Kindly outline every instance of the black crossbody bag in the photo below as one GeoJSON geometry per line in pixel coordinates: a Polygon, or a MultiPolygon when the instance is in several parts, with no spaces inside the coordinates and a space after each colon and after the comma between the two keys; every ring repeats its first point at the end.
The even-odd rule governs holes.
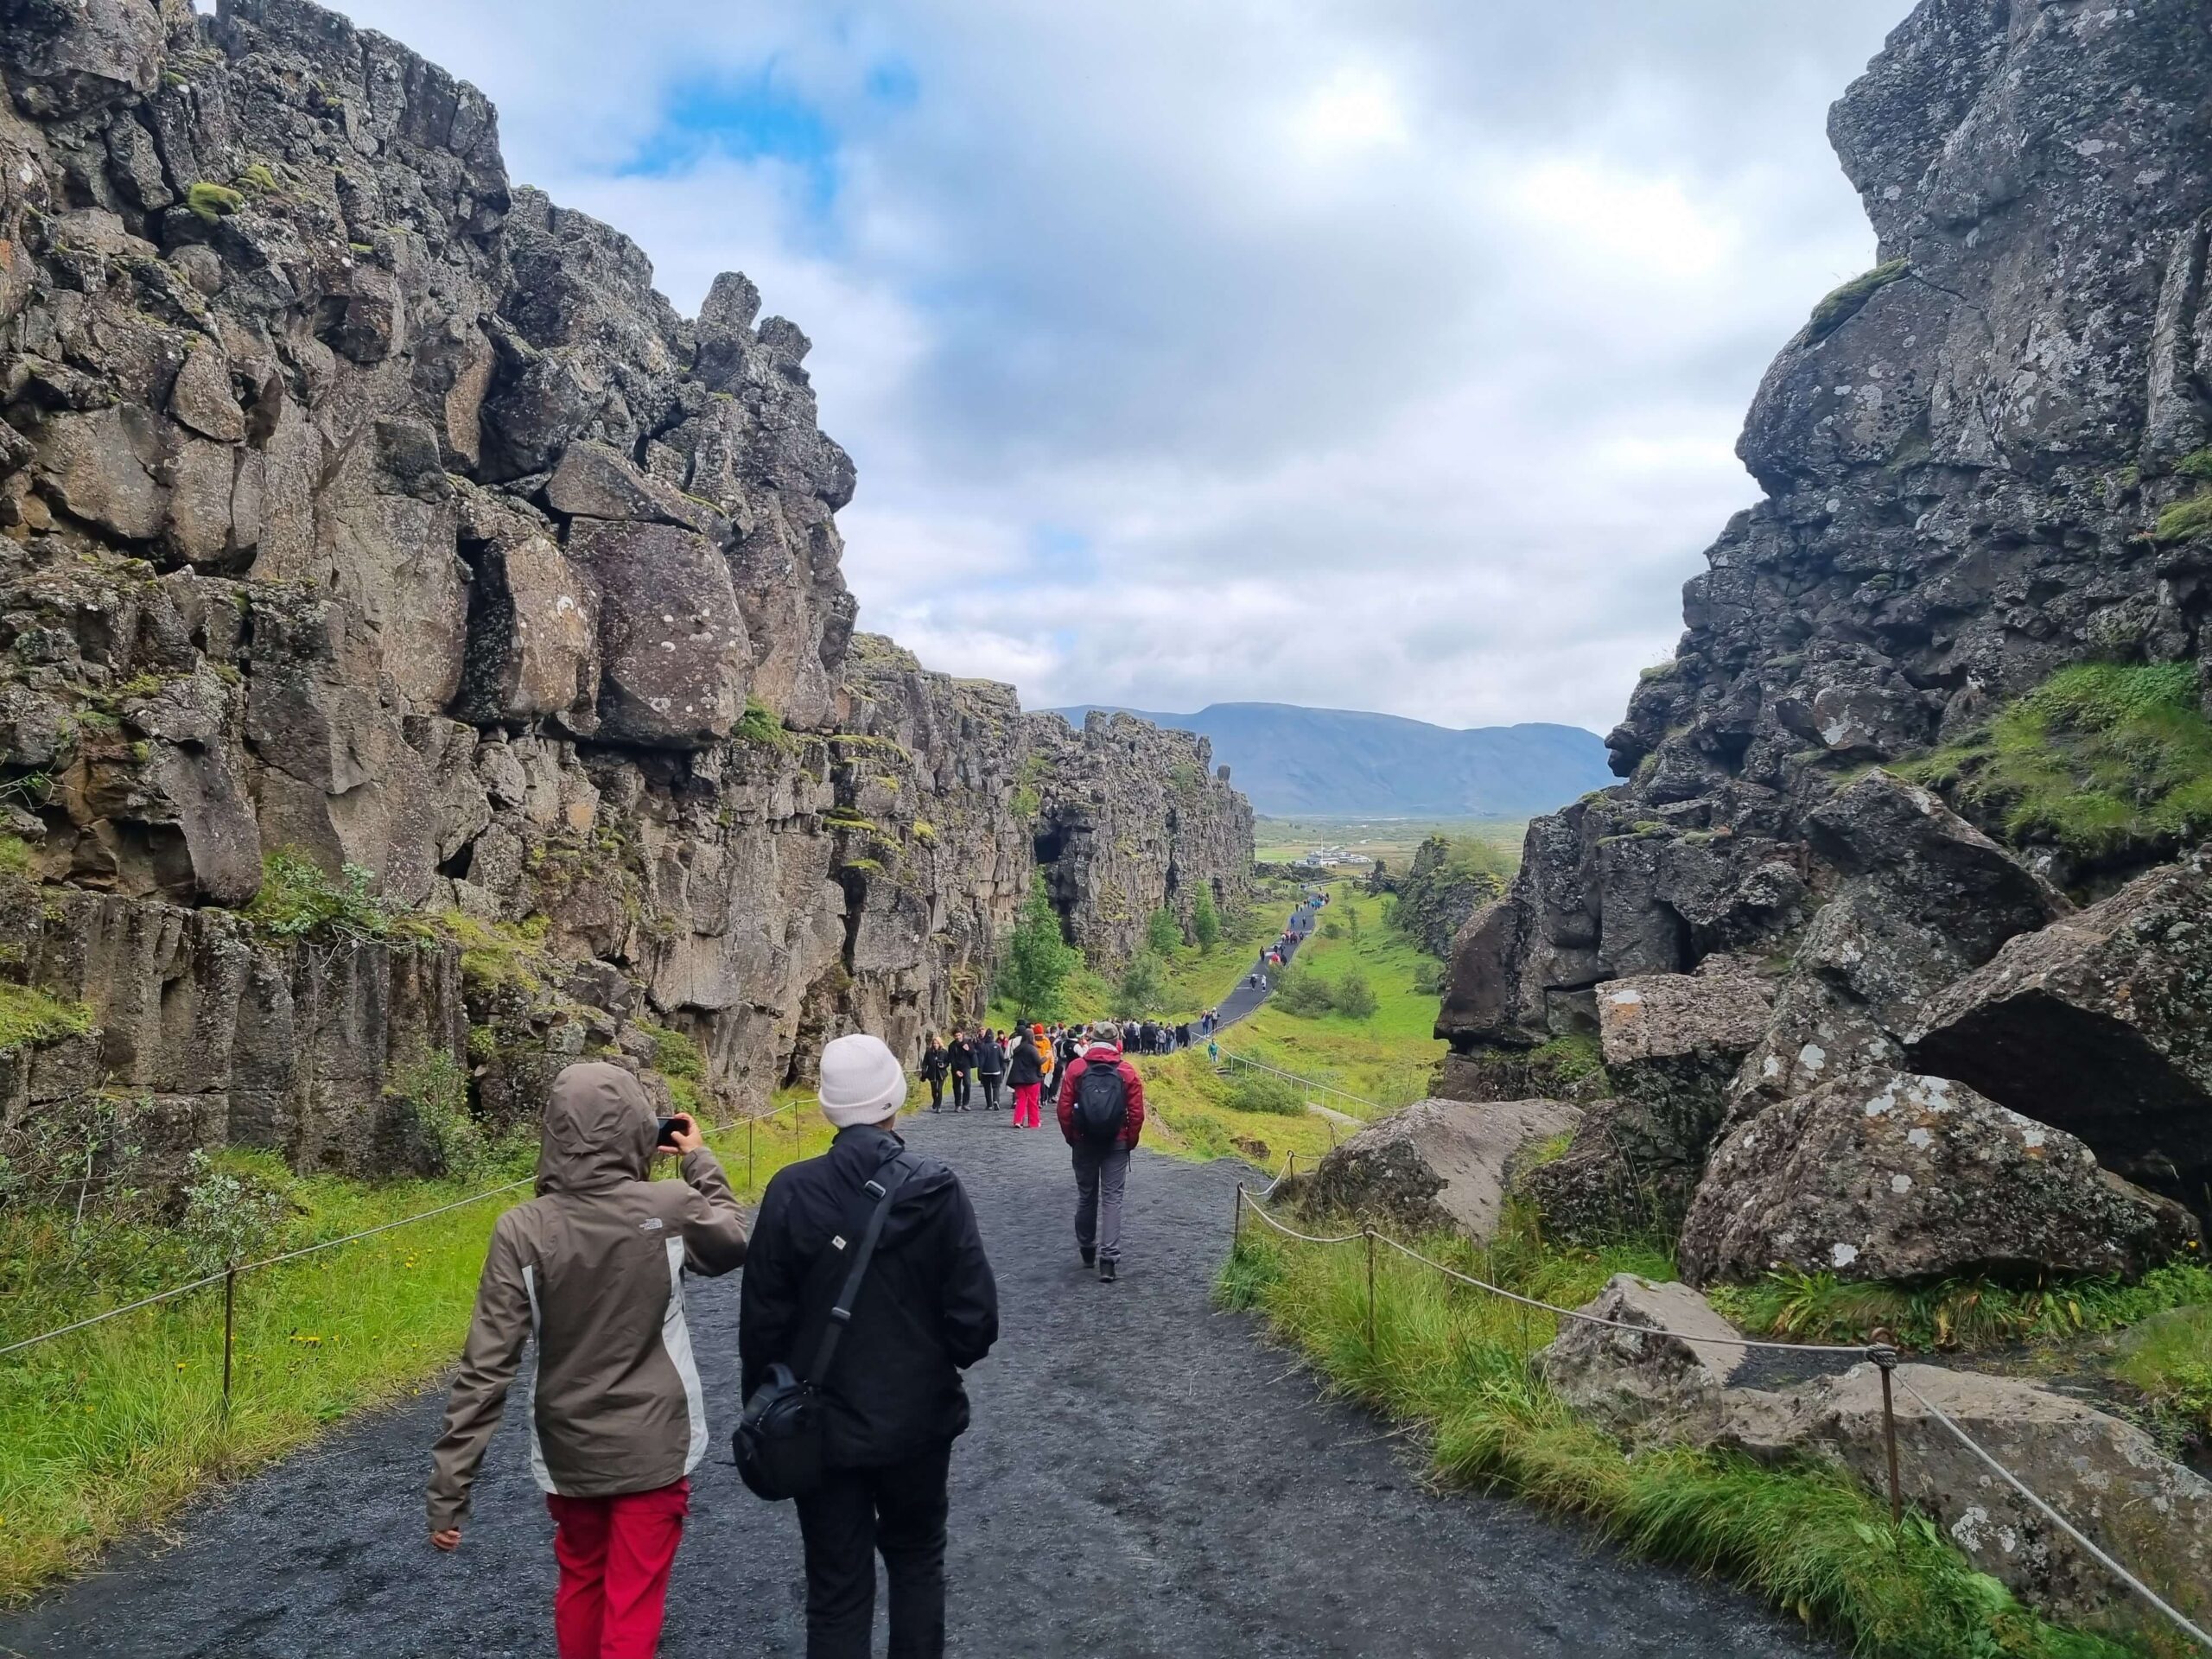
{"type": "Polygon", "coordinates": [[[811,1364],[801,1376],[782,1363],[774,1363],[747,1403],[733,1440],[736,1465],[747,1487],[763,1500],[779,1501],[807,1495],[821,1486],[826,1465],[826,1422],[822,1382],[827,1376],[897,1193],[916,1166],[902,1150],[890,1158],[862,1187],[855,1205],[841,1224],[840,1239],[852,1236],[854,1219],[868,1205],[859,1243],[827,1319],[811,1364]]]}

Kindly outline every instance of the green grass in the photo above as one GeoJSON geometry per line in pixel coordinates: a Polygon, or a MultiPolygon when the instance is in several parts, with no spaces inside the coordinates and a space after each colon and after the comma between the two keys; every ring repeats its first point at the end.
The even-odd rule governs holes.
{"type": "MultiPolygon", "coordinates": [[[[239,1280],[233,1406],[226,1421],[220,1409],[222,1293],[218,1285],[0,1360],[0,1603],[19,1601],[44,1584],[92,1565],[99,1550],[128,1531],[157,1522],[205,1484],[238,1477],[309,1441],[346,1414],[416,1391],[437,1380],[465,1336],[488,1232],[503,1207],[528,1195],[517,1192],[239,1280]]],[[[195,1276],[177,1230],[93,1217],[79,1230],[67,1211],[16,1207],[0,1212],[0,1343],[30,1335],[195,1276]]],[[[292,1177],[272,1160],[226,1157],[284,1195],[292,1219],[277,1242],[283,1248],[346,1235],[435,1207],[480,1188],[448,1182],[359,1183],[329,1176],[292,1177]]],[[[778,1167],[824,1150],[831,1132],[805,1107],[754,1130],[750,1173],[742,1124],[709,1135],[741,1193],[755,1193],[778,1167]]]]}
{"type": "Polygon", "coordinates": [[[1978,1279],[1916,1287],[1838,1281],[1832,1274],[1774,1273],[1752,1286],[1718,1287],[1709,1298],[1720,1311],[1750,1333],[1797,1340],[1851,1344],[1866,1341],[1877,1327],[1889,1329],[1898,1345],[1914,1351],[1970,1350],[2021,1341],[2054,1342],[2119,1329],[2170,1309],[2212,1302],[2212,1271],[2190,1262],[2154,1269],[2133,1287],[2108,1278],[2070,1280],[2040,1287],[2011,1287],[1978,1279]]]}
{"type": "Polygon", "coordinates": [[[1816,305],[1808,325],[1814,340],[1826,338],[1859,312],[1879,289],[1910,275],[1911,268],[1909,259],[1898,258],[1879,265],[1834,289],[1816,305]]]}
{"type": "Polygon", "coordinates": [[[2182,1307],[2149,1319],[2123,1338],[2113,1365],[2113,1373],[2160,1407],[2188,1417],[2199,1434],[2212,1432],[2212,1306],[2182,1307]]]}
{"type": "Polygon", "coordinates": [[[1249,1102],[1240,1098],[1231,1080],[1215,1072],[1200,1046],[1168,1057],[1139,1058],[1135,1062],[1145,1080],[1148,1118],[1142,1145],[1157,1152],[1198,1161],[1237,1155],[1267,1169],[1279,1170],[1288,1155],[1294,1154],[1300,1167],[1311,1168],[1333,1145],[1339,1134],[1325,1117],[1306,1112],[1302,1102],[1294,1114],[1252,1109],[1249,1102]]]}
{"type": "Polygon", "coordinates": [[[29,844],[19,836],[0,833],[0,875],[28,880],[32,877],[35,868],[35,855],[29,844]]]}
{"type": "MultiPolygon", "coordinates": [[[[1377,1261],[1374,1346],[1368,1344],[1365,1257],[1358,1247],[1321,1248],[1287,1243],[1249,1217],[1217,1287],[1224,1305],[1257,1312],[1274,1335],[1300,1350],[1339,1391],[1426,1434],[1433,1477],[1448,1486],[1514,1493],[1555,1513],[1581,1518],[1634,1553],[1731,1579],[1864,1655],[1930,1659],[2107,1659],[2131,1649],[2040,1621],[1993,1579],[1975,1572],[1929,1521],[1916,1513],[1893,1525],[1885,1504],[1836,1468],[1808,1463],[1770,1467],[1735,1454],[1661,1446],[1629,1456],[1613,1439],[1579,1419],[1529,1372],[1527,1356],[1553,1338],[1553,1319],[1460,1287],[1388,1250],[1377,1261]]],[[[1594,1292],[1614,1270],[1641,1271],[1634,1248],[1565,1254],[1541,1247],[1490,1264],[1503,1282],[1568,1306],[1594,1292]]],[[[1438,1259],[1475,1271],[1484,1265],[1465,1243],[1439,1239],[1426,1247],[1438,1259]]]]}
{"type": "Polygon", "coordinates": [[[48,1043],[88,1030],[92,1021],[91,1010],[82,1003],[64,1001],[41,991],[0,981],[0,1056],[22,1048],[48,1043]]]}
{"type": "MultiPolygon", "coordinates": [[[[1304,1018],[1272,1003],[1222,1035],[1224,1048],[1392,1109],[1428,1096],[1431,1077],[1449,1046],[1433,1037],[1440,998],[1433,988],[1438,964],[1413,942],[1384,926],[1382,904],[1338,887],[1337,899],[1322,915],[1344,929],[1336,938],[1318,933],[1300,948],[1293,965],[1333,992],[1351,973],[1363,976],[1376,996],[1376,1013],[1361,1019],[1335,1010],[1304,1018]],[[1359,931],[1353,937],[1349,922],[1356,914],[1359,931]]],[[[1331,1100],[1330,1105],[1357,1116],[1365,1109],[1348,1101],[1331,1100]]]]}
{"type": "Polygon", "coordinates": [[[202,181],[193,183],[187,191],[185,205],[197,216],[211,226],[222,217],[236,213],[243,207],[245,199],[240,191],[211,181],[202,181]]]}
{"type": "Polygon", "coordinates": [[[2201,711],[2198,670],[2193,663],[2132,666],[2091,664],[2064,669],[2037,690],[2005,707],[1986,728],[1964,740],[1897,768],[1903,775],[1942,791],[1965,811],[2015,843],[2051,843],[2084,860],[2155,855],[2212,831],[2212,728],[2201,711]]]}

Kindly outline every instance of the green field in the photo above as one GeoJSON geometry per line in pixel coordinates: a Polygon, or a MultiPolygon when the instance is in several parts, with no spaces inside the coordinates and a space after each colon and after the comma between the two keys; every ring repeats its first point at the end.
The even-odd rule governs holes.
{"type": "Polygon", "coordinates": [[[1326,847],[1385,861],[1394,868],[1402,868],[1421,842],[1433,835],[1476,838],[1497,847],[1517,866],[1527,820],[1496,818],[1449,820],[1319,818],[1260,818],[1255,823],[1256,856],[1262,864],[1286,863],[1326,847]]]}

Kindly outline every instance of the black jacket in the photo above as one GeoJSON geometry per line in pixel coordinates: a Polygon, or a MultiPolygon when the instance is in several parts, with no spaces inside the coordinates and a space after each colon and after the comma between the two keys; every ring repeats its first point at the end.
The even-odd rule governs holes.
{"type": "Polygon", "coordinates": [[[942,1046],[932,1044],[926,1048],[922,1058],[920,1074],[925,1081],[936,1081],[944,1078],[948,1069],[946,1051],[942,1046]]]}
{"type": "Polygon", "coordinates": [[[982,1076],[996,1076],[1004,1074],[1006,1067],[1005,1049],[996,1039],[977,1039],[975,1046],[976,1071],[982,1076]]]}
{"type": "Polygon", "coordinates": [[[974,1048],[966,1039],[957,1039],[950,1044],[946,1051],[949,1069],[954,1073],[966,1073],[973,1069],[975,1058],[974,1048]]]}
{"type": "MultiPolygon", "coordinates": [[[[959,1373],[985,1357],[999,1334],[996,1290],[971,1205],[953,1172],[931,1160],[920,1158],[896,1198],[828,1378],[828,1452],[833,1465],[863,1469],[902,1461],[957,1437],[969,1424],[969,1406],[959,1373]]],[[[742,1391],[749,1399],[771,1364],[780,1362],[800,1372],[811,1362],[836,1287],[810,1306],[805,1293],[817,1257],[830,1247],[861,1185],[900,1145],[898,1136],[872,1124],[842,1130],[826,1154],[786,1167],[771,1179],[754,1223],[741,1285],[740,1334],[742,1391]]]]}
{"type": "Polygon", "coordinates": [[[1007,1084],[1015,1089],[1041,1084],[1044,1077],[1042,1058],[1032,1037],[1026,1035],[1014,1050],[1007,1073],[1007,1084]]]}

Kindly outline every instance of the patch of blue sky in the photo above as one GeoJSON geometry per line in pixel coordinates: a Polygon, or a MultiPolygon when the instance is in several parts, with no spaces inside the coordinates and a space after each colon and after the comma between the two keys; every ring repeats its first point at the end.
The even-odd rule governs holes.
{"type": "Polygon", "coordinates": [[[876,103],[895,108],[907,108],[918,102],[920,89],[918,78],[912,66],[903,58],[893,56],[879,60],[869,71],[865,82],[868,96],[876,103]]]}
{"type": "Polygon", "coordinates": [[[778,83],[774,61],[743,76],[700,75],[676,82],[664,96],[659,124],[618,171],[621,176],[660,176],[686,173],[711,155],[724,155],[743,161],[772,161],[785,164],[800,181],[804,206],[817,217],[825,217],[835,204],[840,184],[838,133],[823,111],[778,83]]]}

